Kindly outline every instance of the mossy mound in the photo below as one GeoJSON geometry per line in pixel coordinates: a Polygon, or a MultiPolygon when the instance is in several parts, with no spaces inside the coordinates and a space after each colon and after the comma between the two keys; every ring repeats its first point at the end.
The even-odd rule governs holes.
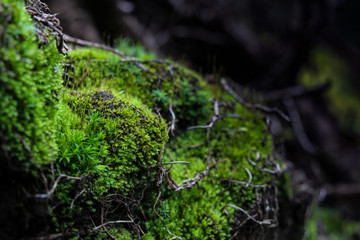
{"type": "Polygon", "coordinates": [[[66,91],[62,96],[62,102],[57,121],[58,128],[57,140],[59,147],[59,153],[56,166],[61,172],[71,176],[79,176],[83,178],[78,184],[60,183],[53,203],[59,205],[57,210],[53,213],[59,231],[65,232],[71,222],[74,231],[84,232],[89,235],[88,229],[91,225],[90,217],[95,224],[100,225],[101,208],[106,208],[107,212],[111,210],[111,214],[103,214],[102,218],[109,219],[130,214],[132,209],[136,207],[144,189],[155,182],[155,177],[159,169],[160,158],[165,144],[168,140],[167,127],[164,120],[143,106],[138,106],[130,99],[125,97],[118,99],[108,92],[98,92],[83,94],[72,91],[66,91]],[[71,211],[69,209],[73,197],[81,192],[82,195],[71,211]],[[107,205],[108,201],[118,201],[117,205],[113,206],[107,205]]]}
{"type": "Polygon", "coordinates": [[[162,216],[163,220],[148,206],[147,214],[151,220],[145,222],[147,233],[144,239],[165,239],[171,237],[164,225],[164,220],[170,232],[184,239],[227,239],[236,233],[236,229],[240,224],[247,232],[262,228],[259,224],[252,221],[243,213],[225,205],[232,204],[247,210],[252,216],[256,211],[265,212],[263,203],[267,202],[268,208],[262,219],[272,220],[263,226],[276,225],[276,216],[277,212],[276,201],[276,174],[264,171],[263,169],[272,169],[275,173],[277,164],[272,158],[272,145],[270,137],[267,133],[266,126],[258,115],[250,112],[237,104],[234,109],[220,108],[222,113],[228,113],[229,115],[215,123],[209,134],[209,147],[207,143],[207,129],[197,129],[187,130],[168,144],[164,158],[166,162],[186,162],[190,164],[174,164],[169,170],[174,181],[180,185],[185,180],[194,178],[196,174],[206,169],[206,160],[211,150],[211,161],[210,172],[204,179],[198,182],[196,186],[176,192],[167,185],[162,188],[163,194],[160,199],[161,204],[157,207],[158,214],[162,216]],[[229,116],[235,110],[242,118],[229,116]]]}
{"type": "MultiPolygon", "coordinates": [[[[261,117],[238,104],[218,86],[208,84],[197,74],[174,62],[145,58],[125,58],[103,50],[88,48],[71,51],[65,61],[63,89],[59,90],[62,56],[56,52],[55,41],[37,44],[31,22],[21,2],[9,1],[1,4],[2,9],[13,9],[0,12],[6,29],[10,27],[10,17],[22,13],[25,22],[24,29],[13,29],[4,37],[9,42],[1,56],[2,77],[0,81],[5,81],[0,90],[7,104],[1,119],[1,136],[2,153],[6,157],[11,145],[11,163],[18,163],[23,175],[31,165],[34,173],[25,185],[18,176],[14,178],[16,191],[21,187],[26,189],[9,196],[4,208],[13,199],[24,194],[27,198],[26,204],[33,204],[30,218],[26,218],[27,213],[21,205],[13,219],[34,219],[40,215],[41,220],[14,234],[7,232],[4,237],[80,238],[95,239],[111,238],[126,239],[164,239],[173,237],[187,239],[223,239],[276,226],[278,210],[277,194],[277,180],[281,170],[279,164],[273,159],[271,138],[261,117]],[[9,47],[26,41],[14,51],[9,47]],[[168,132],[174,137],[169,141],[168,132]]],[[[1,177],[9,183],[8,165],[4,163],[1,177]]],[[[12,220],[7,224],[0,224],[13,231],[16,225],[12,220]]],[[[14,208],[10,210],[2,218],[2,223],[14,208]]],[[[16,24],[23,26],[19,19],[16,24]]]]}
{"type": "Polygon", "coordinates": [[[152,60],[124,59],[113,53],[102,50],[89,48],[85,48],[71,51],[67,60],[67,74],[65,85],[69,88],[75,90],[87,89],[95,87],[105,89],[110,88],[117,91],[124,91],[124,94],[139,98],[146,105],[153,108],[157,108],[166,120],[171,120],[171,115],[168,109],[170,104],[176,116],[178,127],[183,127],[190,124],[195,124],[200,117],[204,118],[210,113],[208,104],[210,97],[209,92],[204,89],[205,83],[197,74],[186,68],[169,60],[164,61],[152,60]]]}

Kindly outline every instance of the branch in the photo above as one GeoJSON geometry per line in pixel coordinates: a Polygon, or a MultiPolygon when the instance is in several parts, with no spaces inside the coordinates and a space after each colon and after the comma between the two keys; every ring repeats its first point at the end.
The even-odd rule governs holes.
{"type": "Polygon", "coordinates": [[[318,149],[309,139],[307,135],[303,126],[300,114],[294,101],[292,98],[287,98],[289,99],[284,100],[284,104],[286,107],[291,119],[291,124],[297,139],[298,139],[299,143],[303,149],[310,153],[315,155],[318,154],[318,149]]]}
{"type": "Polygon", "coordinates": [[[169,105],[169,109],[172,119],[170,127],[168,128],[168,132],[171,132],[172,136],[174,136],[175,125],[176,121],[176,116],[172,108],[172,101],[170,101],[169,105]]]}
{"type": "Polygon", "coordinates": [[[277,114],[286,121],[288,122],[291,120],[290,119],[285,113],[278,109],[269,107],[259,104],[254,104],[246,102],[243,98],[242,98],[228,85],[227,81],[223,78],[220,81],[224,89],[241,104],[245,107],[251,109],[256,109],[266,113],[275,113],[277,114]]]}
{"type": "Polygon", "coordinates": [[[249,219],[260,225],[268,225],[268,226],[272,225],[272,224],[274,220],[270,219],[265,219],[261,221],[256,220],[255,218],[250,215],[243,209],[237,206],[230,204],[226,204],[222,209],[223,211],[225,207],[231,207],[236,209],[240,211],[245,214],[248,218],[249,219]]]}
{"type": "Polygon", "coordinates": [[[56,180],[55,181],[52,188],[45,194],[36,194],[32,196],[35,198],[50,198],[50,196],[54,193],[58,183],[61,180],[59,179],[66,177],[64,178],[70,179],[81,180],[81,178],[79,177],[74,177],[68,176],[64,174],[60,174],[56,180]]]}
{"type": "Polygon", "coordinates": [[[135,221],[131,220],[119,220],[115,221],[109,221],[94,228],[92,229],[95,230],[96,230],[105,226],[109,224],[124,223],[132,223],[135,221]]]}

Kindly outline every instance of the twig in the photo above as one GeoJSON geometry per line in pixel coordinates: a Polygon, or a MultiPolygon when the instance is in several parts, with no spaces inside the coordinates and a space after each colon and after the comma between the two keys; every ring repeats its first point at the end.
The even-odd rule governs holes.
{"type": "Polygon", "coordinates": [[[326,82],[320,84],[313,87],[309,89],[307,89],[302,86],[294,86],[287,88],[275,91],[269,92],[265,94],[262,95],[264,101],[267,102],[272,102],[286,99],[291,97],[292,98],[300,97],[305,96],[312,94],[318,94],[326,90],[331,86],[331,82],[330,81],[326,81],[326,82]]]}
{"type": "Polygon", "coordinates": [[[171,132],[172,136],[174,136],[174,132],[176,128],[175,126],[176,120],[176,116],[172,108],[172,101],[170,101],[169,105],[169,109],[172,119],[171,123],[168,129],[168,132],[171,132]]]}
{"type": "Polygon", "coordinates": [[[248,168],[247,168],[245,169],[249,176],[249,180],[247,184],[245,186],[246,188],[251,184],[253,176],[252,178],[252,174],[248,168]]]}
{"type": "Polygon", "coordinates": [[[297,109],[296,105],[293,99],[291,98],[287,98],[289,99],[284,100],[284,104],[286,107],[291,119],[291,124],[293,128],[295,134],[302,148],[312,154],[317,155],[318,151],[317,147],[312,144],[307,135],[304,129],[300,115],[300,114],[297,109]]]}
{"type": "Polygon", "coordinates": [[[70,209],[72,209],[74,204],[75,200],[82,195],[82,192],[83,194],[85,190],[84,188],[81,192],[76,195],[72,202],[70,206],[70,209]]]}
{"type": "Polygon", "coordinates": [[[135,221],[131,220],[118,220],[114,221],[109,221],[105,223],[93,228],[93,230],[96,230],[100,228],[110,224],[123,223],[132,223],[135,221]]]}
{"type": "Polygon", "coordinates": [[[257,104],[248,103],[242,98],[228,85],[227,81],[223,78],[220,81],[224,89],[241,104],[245,107],[248,108],[252,109],[256,109],[266,113],[276,113],[286,121],[289,122],[290,120],[289,116],[288,116],[283,112],[280,110],[276,108],[271,108],[263,105],[257,104]]]}
{"type": "Polygon", "coordinates": [[[227,181],[229,182],[238,184],[243,185],[245,185],[245,187],[262,188],[266,188],[270,186],[267,184],[256,185],[254,184],[249,184],[249,182],[235,180],[229,179],[230,180],[225,180],[223,181],[227,181]]]}
{"type": "Polygon", "coordinates": [[[77,45],[91,47],[93,47],[109,51],[124,58],[128,58],[129,57],[125,54],[121,52],[116,49],[111,47],[104,44],[88,41],[70,36],[66,34],[64,34],[64,38],[65,42],[71,43],[77,45]]]}
{"type": "Polygon", "coordinates": [[[207,158],[206,163],[206,167],[204,171],[196,173],[193,179],[189,179],[182,182],[184,183],[174,191],[178,191],[182,190],[186,188],[190,188],[194,186],[206,176],[207,176],[210,170],[210,166],[211,150],[209,149],[207,158]]]}
{"type": "Polygon", "coordinates": [[[344,184],[328,185],[330,184],[325,185],[323,189],[325,190],[325,197],[328,196],[343,196],[360,195],[360,183],[347,183],[349,184],[344,184]]]}
{"type": "Polygon", "coordinates": [[[214,114],[211,118],[208,124],[203,126],[193,126],[188,128],[189,130],[192,129],[203,128],[207,129],[212,128],[215,123],[219,118],[219,105],[217,100],[215,100],[214,103],[214,114]]]}
{"type": "MultiPolygon", "coordinates": [[[[273,170],[265,168],[261,168],[257,163],[251,160],[250,156],[250,152],[248,152],[247,157],[247,161],[252,165],[258,168],[259,171],[264,172],[275,175],[280,174],[278,173],[282,172],[282,169],[279,164],[273,161],[271,162],[275,165],[275,169],[273,170]]],[[[257,158],[259,156],[261,156],[257,154],[257,158]]],[[[259,160],[258,158],[257,160],[259,160]]]]}
{"type": "MultiPolygon", "coordinates": [[[[214,103],[214,114],[211,118],[209,124],[204,126],[194,126],[187,129],[203,128],[207,129],[207,138],[208,152],[206,162],[206,167],[204,171],[196,173],[193,179],[189,179],[182,182],[184,183],[178,188],[174,191],[179,191],[186,188],[190,188],[194,186],[206,176],[209,174],[210,168],[210,162],[212,155],[211,156],[210,140],[209,138],[211,129],[215,123],[219,118],[219,105],[217,100],[215,100],[214,103]]],[[[216,164],[213,165],[216,166],[216,164]]]]}
{"type": "Polygon", "coordinates": [[[265,219],[261,221],[256,220],[255,218],[250,215],[243,209],[235,205],[231,204],[227,204],[221,209],[223,210],[227,207],[231,207],[236,209],[240,211],[245,214],[248,218],[249,219],[260,225],[271,225],[274,220],[270,219],[265,219]]]}
{"type": "Polygon", "coordinates": [[[176,164],[191,164],[191,162],[181,161],[175,161],[171,162],[163,163],[163,165],[176,164]]]}
{"type": "MultiPolygon", "coordinates": [[[[101,207],[101,223],[104,224],[104,202],[103,200],[101,207]]],[[[117,240],[115,237],[110,234],[105,226],[102,226],[105,232],[108,236],[110,238],[113,240],[117,240]]]]}
{"type": "Polygon", "coordinates": [[[79,177],[74,177],[68,176],[64,174],[60,174],[56,180],[55,181],[52,188],[45,194],[36,194],[32,196],[35,198],[49,198],[54,192],[57,186],[57,185],[61,178],[65,178],[63,177],[70,179],[81,180],[81,178],[79,177]]]}

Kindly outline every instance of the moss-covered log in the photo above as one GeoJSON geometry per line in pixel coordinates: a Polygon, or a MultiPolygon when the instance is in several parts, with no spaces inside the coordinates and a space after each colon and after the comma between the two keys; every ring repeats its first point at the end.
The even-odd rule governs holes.
{"type": "MultiPolygon", "coordinates": [[[[274,151],[271,137],[261,116],[238,103],[217,84],[206,83],[200,76],[185,67],[171,61],[155,59],[141,49],[136,58],[120,56],[108,51],[92,48],[84,48],[70,51],[65,59],[56,49],[63,50],[61,39],[56,42],[50,34],[48,43],[35,39],[36,28],[21,2],[9,0],[1,3],[1,36],[5,44],[1,51],[1,136],[1,180],[8,186],[1,189],[2,198],[1,208],[5,214],[1,216],[1,227],[5,227],[0,236],[4,238],[39,237],[51,238],[120,239],[269,239],[280,234],[279,224],[282,220],[280,203],[290,204],[288,182],[281,162],[274,157],[274,151]],[[33,220],[41,214],[41,219],[33,220]],[[19,219],[22,226],[16,224],[19,219]]],[[[46,19],[38,31],[54,33],[45,15],[33,10],[43,11],[39,1],[30,1],[31,12],[46,19]]]]}

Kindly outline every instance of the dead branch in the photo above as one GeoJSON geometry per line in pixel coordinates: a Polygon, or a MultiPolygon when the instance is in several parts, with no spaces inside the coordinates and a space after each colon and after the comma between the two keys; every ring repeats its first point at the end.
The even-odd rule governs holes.
{"type": "Polygon", "coordinates": [[[191,162],[181,161],[175,161],[171,162],[163,163],[163,165],[176,164],[191,164],[191,162]]]}
{"type": "MultiPolygon", "coordinates": [[[[193,179],[189,179],[182,182],[184,183],[178,188],[174,191],[179,191],[186,188],[190,188],[194,186],[206,176],[209,174],[210,168],[210,161],[212,157],[211,153],[210,140],[210,133],[211,129],[215,123],[219,118],[219,105],[217,100],[215,100],[214,103],[214,114],[211,118],[208,124],[204,126],[196,126],[188,128],[189,129],[204,128],[207,130],[207,138],[208,152],[206,162],[206,167],[204,171],[196,173],[193,179]]],[[[216,164],[213,165],[216,166],[216,164]]]]}
{"type": "Polygon", "coordinates": [[[192,129],[203,128],[207,129],[212,128],[215,123],[219,118],[219,105],[217,100],[215,100],[214,103],[214,114],[211,118],[208,124],[203,126],[193,126],[188,128],[189,130],[192,129]]]}
{"type": "MultiPolygon", "coordinates": [[[[259,171],[264,172],[275,175],[277,175],[283,171],[279,164],[274,161],[271,162],[275,165],[275,169],[272,169],[262,168],[255,162],[251,160],[250,156],[250,152],[248,152],[247,157],[247,161],[252,165],[256,167],[259,171]]],[[[256,160],[258,161],[260,159],[260,155],[257,154],[256,160]]]]}
{"type": "Polygon", "coordinates": [[[105,223],[100,225],[93,228],[93,230],[96,230],[110,224],[123,223],[132,223],[134,222],[133,219],[130,218],[130,216],[127,216],[132,220],[123,220],[109,221],[105,223]]]}
{"type": "Polygon", "coordinates": [[[286,121],[288,122],[291,120],[290,119],[285,113],[278,109],[269,107],[259,104],[254,104],[246,102],[243,98],[242,98],[230,87],[224,77],[223,79],[222,77],[221,81],[220,81],[224,89],[237,101],[245,107],[250,109],[254,109],[267,113],[275,113],[277,114],[286,121]]]}
{"type": "Polygon", "coordinates": [[[251,171],[247,168],[245,169],[249,176],[249,180],[247,184],[245,186],[246,188],[251,184],[253,176],[252,178],[252,174],[251,171]]]}
{"type": "Polygon", "coordinates": [[[76,195],[72,202],[70,206],[70,209],[72,209],[74,204],[75,200],[81,196],[85,191],[85,189],[84,189],[76,195]]]}
{"type": "Polygon", "coordinates": [[[172,136],[174,136],[174,132],[176,128],[175,126],[176,120],[176,116],[172,108],[172,101],[170,101],[169,106],[169,110],[172,117],[172,120],[170,125],[168,129],[168,132],[171,132],[172,136]]]}
{"type": "Polygon", "coordinates": [[[193,179],[189,179],[182,182],[184,183],[178,188],[174,191],[179,191],[186,188],[190,188],[197,184],[200,181],[206,176],[207,176],[210,170],[210,164],[209,166],[211,156],[211,152],[210,149],[208,155],[207,160],[207,164],[205,170],[201,172],[196,173],[193,179]]]}
{"type": "Polygon", "coordinates": [[[234,180],[228,179],[230,180],[225,180],[223,181],[227,181],[229,182],[238,184],[243,185],[245,185],[246,189],[247,187],[260,188],[266,188],[270,186],[271,185],[265,184],[256,185],[254,184],[249,184],[249,182],[234,180]]]}
{"type": "Polygon", "coordinates": [[[325,197],[328,196],[343,196],[360,195],[360,183],[345,183],[343,184],[330,185],[330,184],[325,185],[323,189],[325,190],[325,197]]]}
{"type": "Polygon", "coordinates": [[[61,178],[73,179],[77,180],[81,180],[83,178],[78,177],[74,177],[68,176],[64,174],[60,174],[56,180],[55,181],[52,188],[45,194],[36,194],[32,196],[35,198],[50,198],[50,196],[54,193],[58,183],[59,182],[61,178]]]}
{"type": "Polygon", "coordinates": [[[288,98],[294,98],[311,95],[312,94],[319,94],[325,91],[331,86],[331,81],[327,81],[325,82],[317,85],[309,89],[307,89],[302,86],[294,86],[287,88],[275,91],[268,92],[265,94],[261,94],[265,102],[270,102],[281,101],[288,98]]]}
{"type": "Polygon", "coordinates": [[[318,149],[309,139],[307,135],[303,126],[300,114],[294,101],[292,98],[289,98],[284,100],[284,104],[286,107],[291,119],[291,124],[297,139],[302,148],[308,152],[315,155],[318,154],[318,149]]]}
{"type": "Polygon", "coordinates": [[[206,143],[199,143],[201,144],[191,145],[186,148],[191,149],[195,149],[204,145],[206,143]]]}
{"type": "Polygon", "coordinates": [[[231,207],[236,209],[240,211],[247,216],[247,218],[251,220],[260,225],[265,225],[269,227],[273,224],[274,220],[272,219],[265,219],[261,221],[257,220],[246,212],[245,210],[235,205],[231,204],[227,204],[222,208],[222,212],[226,207],[231,207]]]}

